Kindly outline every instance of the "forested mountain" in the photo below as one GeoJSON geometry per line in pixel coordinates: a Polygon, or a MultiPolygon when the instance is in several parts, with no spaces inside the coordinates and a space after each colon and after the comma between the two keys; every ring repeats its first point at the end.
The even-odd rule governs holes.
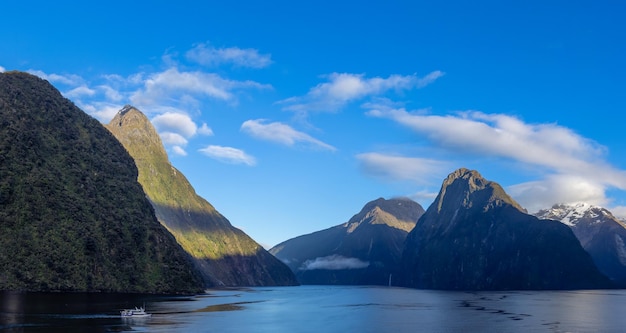
{"type": "Polygon", "coordinates": [[[138,171],[132,158],[118,141],[96,120],[84,113],[46,81],[29,74],[18,72],[0,73],[0,228],[0,289],[32,291],[95,291],[118,292],[171,293],[202,291],[201,278],[190,259],[173,237],[157,220],[152,207],[137,180],[138,171]]]}

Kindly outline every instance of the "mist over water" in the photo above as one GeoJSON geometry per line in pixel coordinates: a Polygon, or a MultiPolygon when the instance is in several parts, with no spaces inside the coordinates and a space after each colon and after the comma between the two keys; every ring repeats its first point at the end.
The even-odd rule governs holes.
{"type": "Polygon", "coordinates": [[[382,287],[331,286],[288,287],[211,290],[205,294],[189,297],[170,297],[145,295],[69,294],[34,294],[0,293],[0,332],[113,332],[128,331],[153,332],[425,332],[623,332],[626,325],[626,290],[478,292],[454,292],[382,287]],[[144,305],[153,317],[141,319],[124,319],[119,316],[119,310],[144,305]]]}

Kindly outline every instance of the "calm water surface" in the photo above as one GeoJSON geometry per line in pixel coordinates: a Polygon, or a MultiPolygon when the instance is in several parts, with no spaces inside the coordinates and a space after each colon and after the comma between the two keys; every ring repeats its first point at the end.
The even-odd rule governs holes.
{"type": "Polygon", "coordinates": [[[207,294],[190,297],[165,297],[130,295],[67,294],[22,294],[8,293],[0,294],[0,332],[211,332],[390,332],[394,333],[415,332],[626,332],[626,290],[590,291],[450,292],[381,287],[302,286],[296,287],[256,288],[229,290],[209,290],[207,294]],[[144,319],[124,319],[119,316],[119,309],[144,305],[154,316],[144,319]]]}

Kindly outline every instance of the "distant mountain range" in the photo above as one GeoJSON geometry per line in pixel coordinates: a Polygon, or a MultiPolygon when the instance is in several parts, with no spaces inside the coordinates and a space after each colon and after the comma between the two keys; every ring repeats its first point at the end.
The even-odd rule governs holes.
{"type": "Polygon", "coordinates": [[[296,285],[297,281],[290,269],[242,231],[236,228],[208,202],[197,194],[183,174],[171,165],[159,136],[147,117],[139,110],[131,106],[125,106],[106,126],[124,146],[134,159],[139,171],[138,180],[153,206],[157,218],[176,238],[178,242],[193,258],[205,281],[206,285],[211,287],[296,285]]]}
{"type": "Polygon", "coordinates": [[[556,289],[603,288],[611,286],[609,280],[598,271],[590,256],[583,248],[571,229],[559,222],[539,219],[529,214],[505,192],[499,184],[485,179],[475,170],[459,169],[449,175],[444,181],[437,197],[407,237],[403,259],[405,266],[405,286],[420,288],[467,290],[556,289]]]}
{"type": "MultiPolygon", "coordinates": [[[[418,288],[456,290],[502,290],[607,288],[616,286],[596,266],[590,254],[586,252],[570,227],[552,219],[540,219],[530,214],[509,196],[499,184],[485,179],[476,171],[462,168],[453,172],[444,180],[438,196],[425,212],[420,205],[408,199],[376,200],[369,203],[348,222],[334,227],[288,240],[272,248],[270,252],[288,264],[302,284],[389,284],[418,288]]],[[[622,240],[612,233],[613,243],[619,245],[622,240]]],[[[616,248],[615,253],[626,253],[622,248],[616,248]]],[[[616,232],[616,228],[604,228],[616,232]]]]}
{"type": "Polygon", "coordinates": [[[387,285],[391,276],[400,274],[400,265],[404,241],[407,235],[424,211],[421,205],[409,199],[401,198],[387,200],[380,198],[366,204],[360,212],[352,217],[348,222],[324,230],[285,241],[272,248],[270,252],[287,264],[294,272],[301,284],[326,284],[387,285]]]}
{"type": "Polygon", "coordinates": [[[96,120],[86,114],[65,98],[48,82],[29,74],[17,72],[0,73],[0,236],[0,290],[41,291],[165,293],[198,292],[203,290],[200,276],[187,255],[172,236],[157,220],[152,207],[137,180],[138,173],[134,161],[121,144],[96,120]]]}
{"type": "Polygon", "coordinates": [[[599,270],[621,287],[626,286],[626,225],[606,209],[584,203],[575,204],[557,204],[548,209],[539,211],[535,215],[543,219],[557,220],[571,227],[584,249],[590,254],[599,270]]]}

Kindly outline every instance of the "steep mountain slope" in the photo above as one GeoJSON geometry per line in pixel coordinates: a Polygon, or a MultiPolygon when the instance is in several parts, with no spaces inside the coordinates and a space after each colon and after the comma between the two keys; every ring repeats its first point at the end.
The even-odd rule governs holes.
{"type": "Polygon", "coordinates": [[[390,275],[399,274],[398,267],[400,263],[404,241],[408,233],[414,226],[419,217],[425,212],[419,204],[408,199],[393,199],[387,200],[380,198],[366,204],[363,209],[346,223],[320,231],[288,240],[272,248],[270,252],[283,261],[293,270],[301,283],[306,284],[352,284],[387,285],[390,275]]]}
{"type": "Polygon", "coordinates": [[[0,290],[53,291],[91,291],[169,293],[202,291],[201,279],[187,255],[171,235],[158,221],[137,180],[137,171],[134,162],[119,142],[96,120],[87,115],[66,99],[46,81],[25,73],[9,72],[0,74],[0,230],[0,290]]]}
{"type": "Polygon", "coordinates": [[[459,168],[445,179],[437,197],[407,237],[403,259],[405,264],[406,274],[404,282],[407,286],[423,288],[473,290],[602,288],[610,286],[608,279],[599,272],[570,229],[563,224],[548,220],[540,220],[528,214],[496,183],[484,179],[478,172],[459,168]]]}
{"type": "Polygon", "coordinates": [[[608,277],[621,286],[626,286],[626,226],[610,212],[603,208],[583,203],[573,204],[558,204],[548,209],[539,211],[535,215],[540,218],[560,221],[571,228],[585,250],[590,254],[599,270],[608,277]]]}
{"type": "Polygon", "coordinates": [[[139,181],[153,206],[159,221],[171,232],[186,251],[191,254],[203,274],[207,286],[249,286],[290,285],[297,284],[295,277],[287,266],[274,257],[242,231],[236,228],[208,202],[197,195],[195,191],[184,175],[171,165],[159,136],[145,115],[132,106],[125,106],[106,126],[124,146],[133,157],[139,170],[139,181]]]}

